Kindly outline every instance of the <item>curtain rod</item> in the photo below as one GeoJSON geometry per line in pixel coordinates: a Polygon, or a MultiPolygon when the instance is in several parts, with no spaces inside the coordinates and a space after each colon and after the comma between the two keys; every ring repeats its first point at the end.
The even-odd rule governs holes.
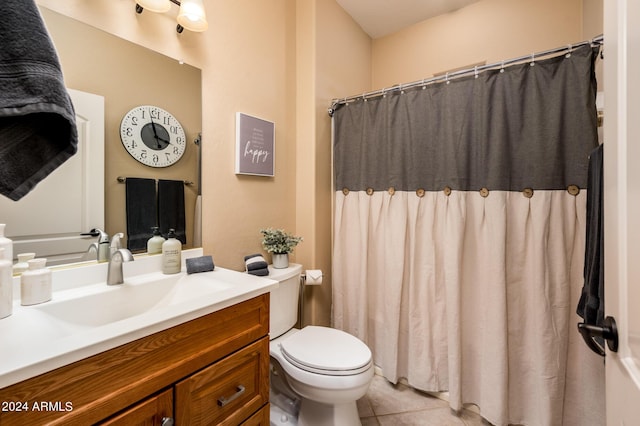
{"type": "Polygon", "coordinates": [[[432,83],[442,81],[446,81],[471,74],[477,74],[482,71],[499,68],[529,60],[533,62],[537,58],[543,57],[558,53],[565,52],[569,53],[574,49],[586,45],[599,45],[603,44],[603,35],[599,35],[593,39],[548,50],[493,63],[460,70],[429,78],[408,83],[399,84],[386,88],[376,90],[357,95],[332,100],[331,106],[328,109],[328,113],[331,117],[338,106],[353,101],[360,99],[367,99],[383,95],[387,93],[426,85],[432,83]]]}

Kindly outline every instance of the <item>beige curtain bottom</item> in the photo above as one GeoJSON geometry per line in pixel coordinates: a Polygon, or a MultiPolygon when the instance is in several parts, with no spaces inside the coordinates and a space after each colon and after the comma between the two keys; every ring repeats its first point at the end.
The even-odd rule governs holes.
{"type": "Polygon", "coordinates": [[[585,240],[586,190],[574,196],[564,191],[536,191],[530,199],[517,192],[492,191],[485,198],[477,192],[396,192],[378,191],[370,195],[364,191],[335,194],[335,211],[333,271],[333,321],[335,327],[347,331],[365,341],[374,352],[374,361],[392,383],[403,377],[415,388],[428,391],[449,391],[451,408],[458,410],[468,403],[478,404],[483,417],[496,425],[519,424],[534,426],[581,425],[604,425],[604,362],[581,343],[576,327],[579,318],[575,312],[582,286],[585,240]]]}

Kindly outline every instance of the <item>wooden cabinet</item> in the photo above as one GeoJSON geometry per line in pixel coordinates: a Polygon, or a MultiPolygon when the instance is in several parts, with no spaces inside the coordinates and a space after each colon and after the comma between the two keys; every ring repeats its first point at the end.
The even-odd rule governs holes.
{"type": "Polygon", "coordinates": [[[82,425],[95,424],[160,425],[164,417],[172,417],[176,425],[242,424],[253,425],[268,425],[269,375],[269,345],[268,336],[269,314],[269,293],[137,340],[0,390],[0,402],[7,401],[27,409],[0,411],[0,425],[82,425]],[[33,410],[42,403],[45,410],[33,410]]]}
{"type": "Polygon", "coordinates": [[[98,423],[102,426],[115,426],[119,425],[136,426],[161,426],[165,420],[173,419],[173,390],[171,388],[162,392],[143,401],[103,422],[98,423]]]}

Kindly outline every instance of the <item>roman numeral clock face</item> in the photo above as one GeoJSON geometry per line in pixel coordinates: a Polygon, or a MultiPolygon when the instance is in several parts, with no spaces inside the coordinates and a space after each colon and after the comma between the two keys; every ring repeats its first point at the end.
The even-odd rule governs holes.
{"type": "Polygon", "coordinates": [[[125,148],[133,158],[141,163],[151,167],[167,167],[177,162],[184,153],[186,145],[186,138],[183,128],[174,116],[165,110],[156,106],[143,105],[133,108],[123,117],[120,127],[121,140],[125,148]]]}

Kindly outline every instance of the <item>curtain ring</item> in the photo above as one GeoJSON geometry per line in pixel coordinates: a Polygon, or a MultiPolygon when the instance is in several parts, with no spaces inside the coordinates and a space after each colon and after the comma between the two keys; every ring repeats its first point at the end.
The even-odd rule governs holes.
{"type": "Polygon", "coordinates": [[[395,193],[395,188],[393,187],[389,187],[388,190],[389,195],[393,196],[395,193]]]}
{"type": "Polygon", "coordinates": [[[445,186],[443,189],[443,193],[447,196],[449,196],[450,195],[452,190],[451,189],[449,186],[445,186]]]}
{"type": "Polygon", "coordinates": [[[374,194],[374,189],[369,187],[369,188],[366,189],[366,194],[370,196],[374,194]]]}
{"type": "Polygon", "coordinates": [[[349,189],[346,187],[345,186],[342,190],[342,192],[346,197],[349,193],[349,189]]]}
{"type": "Polygon", "coordinates": [[[479,192],[482,197],[484,198],[488,197],[489,193],[489,191],[486,187],[482,187],[479,192]]]}
{"type": "Polygon", "coordinates": [[[567,190],[570,195],[577,196],[580,192],[580,188],[576,185],[569,185],[567,188],[567,190]]]}
{"type": "Polygon", "coordinates": [[[534,194],[534,190],[531,188],[525,188],[522,192],[524,196],[524,197],[528,198],[532,198],[532,197],[534,194]]]}
{"type": "Polygon", "coordinates": [[[416,195],[421,198],[424,197],[425,194],[425,190],[422,188],[420,188],[416,190],[416,195]]]}

